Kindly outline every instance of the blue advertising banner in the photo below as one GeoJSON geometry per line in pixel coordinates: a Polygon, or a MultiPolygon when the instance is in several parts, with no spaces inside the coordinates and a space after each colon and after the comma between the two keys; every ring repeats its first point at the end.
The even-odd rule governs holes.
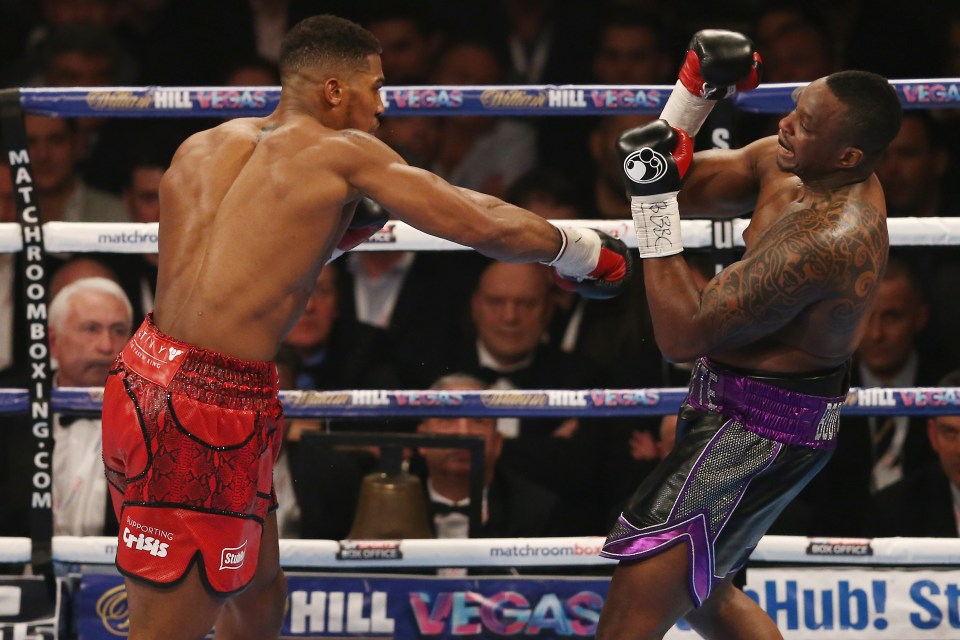
{"type": "MultiPolygon", "coordinates": [[[[431,639],[520,637],[529,638],[588,638],[594,635],[608,586],[606,577],[512,577],[454,578],[390,575],[299,574],[288,574],[289,601],[281,638],[431,639]]],[[[960,570],[925,568],[796,567],[750,568],[745,590],[776,622],[786,640],[826,639],[954,640],[960,636],[960,570]]],[[[126,598],[121,578],[115,573],[83,574],[74,610],[80,640],[111,640],[128,635],[126,598]]],[[[695,639],[701,637],[682,622],[665,635],[666,640],[695,639]]]]}
{"type": "MultiPolygon", "coordinates": [[[[400,576],[361,576],[288,574],[289,606],[282,634],[283,638],[432,638],[484,638],[504,636],[589,638],[594,634],[608,584],[608,578],[447,578],[400,576]]],[[[117,574],[83,575],[76,603],[76,626],[80,640],[98,640],[125,637],[128,631],[126,598],[121,577],[117,574]]]]}

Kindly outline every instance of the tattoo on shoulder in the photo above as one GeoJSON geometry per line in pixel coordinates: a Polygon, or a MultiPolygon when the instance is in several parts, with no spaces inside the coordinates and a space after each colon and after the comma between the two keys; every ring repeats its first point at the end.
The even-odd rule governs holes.
{"type": "Polygon", "coordinates": [[[754,248],[739,262],[721,272],[704,292],[702,302],[708,315],[717,320],[712,326],[709,339],[712,346],[760,338],[785,325],[817,304],[821,304],[827,325],[824,330],[841,335],[854,330],[872,297],[887,260],[888,238],[883,214],[873,203],[841,195],[815,204],[809,208],[784,214],[765,231],[754,248]]]}
{"type": "Polygon", "coordinates": [[[258,143],[268,134],[278,128],[278,123],[272,122],[261,126],[256,138],[256,142],[258,143]]]}

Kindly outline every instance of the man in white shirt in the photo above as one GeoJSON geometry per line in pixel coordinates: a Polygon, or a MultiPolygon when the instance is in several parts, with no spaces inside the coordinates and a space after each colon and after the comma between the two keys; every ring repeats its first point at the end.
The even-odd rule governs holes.
{"type": "MultiPolygon", "coordinates": [[[[942,537],[955,538],[960,536],[960,415],[939,415],[927,419],[927,435],[938,459],[907,473],[904,477],[873,496],[871,503],[870,522],[865,534],[878,537],[942,537]]],[[[954,370],[939,381],[939,387],[960,387],[960,370],[954,370]]]]}
{"type": "MultiPolygon", "coordinates": [[[[483,502],[481,510],[481,525],[478,531],[470,531],[467,510],[470,504],[471,461],[468,449],[422,448],[418,451],[425,461],[427,472],[425,485],[428,499],[428,510],[437,538],[500,537],[531,537],[559,535],[561,525],[557,496],[498,465],[504,437],[497,429],[497,420],[490,417],[431,417],[423,420],[418,427],[418,433],[446,435],[479,436],[484,439],[483,476],[483,502]]],[[[476,391],[486,389],[487,385],[474,376],[454,372],[439,378],[430,388],[436,390],[448,390],[454,393],[459,390],[476,391]]]]}
{"type": "MultiPolygon", "coordinates": [[[[51,355],[57,364],[54,385],[60,387],[102,387],[115,357],[132,333],[132,310],[128,298],[116,282],[103,278],[82,278],[64,287],[50,303],[48,318],[51,355]]],[[[53,458],[53,506],[55,535],[104,535],[108,496],[106,480],[102,470],[101,420],[85,418],[73,420],[55,413],[53,428],[54,447],[53,458]]]]}

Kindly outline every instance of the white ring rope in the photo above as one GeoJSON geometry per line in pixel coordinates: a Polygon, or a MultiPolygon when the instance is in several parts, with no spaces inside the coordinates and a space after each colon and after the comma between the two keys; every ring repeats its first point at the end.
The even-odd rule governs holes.
{"type": "MultiPolygon", "coordinates": [[[[43,225],[45,249],[52,252],[157,253],[158,223],[112,223],[48,222],[43,225]]],[[[888,219],[891,246],[946,246],[960,244],[960,217],[905,217],[888,219]]],[[[354,249],[364,251],[386,251],[407,250],[412,251],[469,250],[470,248],[423,232],[399,221],[390,221],[385,228],[354,249]]],[[[702,248],[715,246],[718,241],[743,246],[743,233],[750,219],[739,218],[726,221],[691,219],[681,221],[685,247],[702,248]]],[[[632,220],[609,220],[583,219],[552,221],[555,225],[588,227],[601,230],[624,241],[631,249],[637,246],[632,220]]],[[[0,223],[0,253],[21,251],[23,245],[19,223],[0,223]]]]}
{"type": "MultiPolygon", "coordinates": [[[[577,537],[461,539],[419,539],[384,541],[280,540],[281,564],[285,567],[320,569],[346,568],[429,567],[494,567],[597,566],[612,565],[617,562],[597,555],[604,538],[597,536],[577,537]]],[[[752,562],[816,564],[960,566],[960,538],[815,538],[769,535],[763,537],[751,556],[752,562]]],[[[53,540],[53,559],[61,563],[84,564],[113,564],[117,546],[117,537],[77,537],[55,536],[53,540]]],[[[27,563],[30,557],[30,538],[0,538],[0,563],[27,563]]]]}

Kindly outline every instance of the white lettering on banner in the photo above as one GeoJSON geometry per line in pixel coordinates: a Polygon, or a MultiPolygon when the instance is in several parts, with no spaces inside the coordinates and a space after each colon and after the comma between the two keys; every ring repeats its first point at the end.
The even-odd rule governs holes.
{"type": "Polygon", "coordinates": [[[583,89],[548,89],[547,94],[549,107],[565,107],[585,109],[587,106],[587,102],[585,98],[583,89]]]}
{"type": "Polygon", "coordinates": [[[231,548],[223,548],[221,554],[221,561],[220,570],[238,570],[243,566],[245,558],[245,549],[247,542],[246,539],[242,544],[237,547],[231,548]]]}
{"type": "Polygon", "coordinates": [[[856,397],[856,405],[863,407],[897,407],[897,402],[893,390],[885,388],[863,388],[857,390],[856,397]]]}
{"type": "Polygon", "coordinates": [[[293,591],[290,595],[290,632],[294,634],[317,633],[365,633],[392,635],[395,627],[395,620],[387,616],[388,606],[388,593],[381,591],[374,591],[369,594],[369,615],[367,615],[367,594],[360,592],[293,591]]]}
{"type": "MultiPolygon", "coordinates": [[[[748,568],[745,593],[760,604],[776,622],[786,640],[817,638],[833,639],[858,638],[901,640],[905,638],[954,640],[960,636],[960,569],[926,569],[906,571],[882,569],[820,567],[791,567],[788,572],[781,568],[748,568]]],[[[669,637],[697,637],[692,633],[688,633],[669,637]]]]}
{"type": "Polygon", "coordinates": [[[730,147],[730,141],[731,135],[729,129],[721,127],[717,127],[711,134],[711,142],[714,148],[729,149],[730,147]]]}
{"type": "Polygon", "coordinates": [[[30,392],[30,410],[35,449],[34,461],[35,471],[32,476],[31,509],[48,510],[52,506],[51,479],[47,458],[48,452],[52,447],[46,422],[49,417],[49,405],[46,390],[49,381],[46,373],[48,350],[44,320],[46,316],[46,275],[43,260],[42,242],[43,238],[37,207],[32,204],[34,182],[29,168],[30,158],[27,149],[8,150],[8,156],[11,166],[16,167],[15,181],[18,198],[17,202],[26,263],[23,268],[23,273],[28,283],[24,290],[27,298],[27,320],[39,320],[29,324],[29,343],[27,351],[31,364],[30,392]]]}
{"type": "Polygon", "coordinates": [[[566,390],[551,390],[547,392],[549,406],[572,407],[585,407],[588,405],[587,398],[589,391],[566,390]]]}
{"type": "Polygon", "coordinates": [[[10,165],[15,166],[29,163],[29,155],[27,149],[13,150],[8,151],[8,160],[10,165]]]}
{"type": "Polygon", "coordinates": [[[134,548],[139,551],[145,551],[155,557],[167,557],[168,544],[150,536],[145,536],[142,532],[138,535],[132,533],[128,527],[124,527],[122,535],[124,544],[129,548],[134,548]]]}
{"type": "Polygon", "coordinates": [[[351,390],[352,404],[356,406],[390,406],[390,394],[382,390],[351,390]]]}
{"type": "Polygon", "coordinates": [[[154,92],[154,104],[155,108],[162,109],[178,108],[189,109],[194,106],[190,98],[190,90],[158,90],[154,92]]]}
{"type": "Polygon", "coordinates": [[[127,516],[125,520],[125,524],[129,525],[129,526],[139,530],[148,535],[161,537],[171,542],[174,538],[173,534],[164,530],[151,526],[145,525],[140,523],[129,516],[127,516]]]}

